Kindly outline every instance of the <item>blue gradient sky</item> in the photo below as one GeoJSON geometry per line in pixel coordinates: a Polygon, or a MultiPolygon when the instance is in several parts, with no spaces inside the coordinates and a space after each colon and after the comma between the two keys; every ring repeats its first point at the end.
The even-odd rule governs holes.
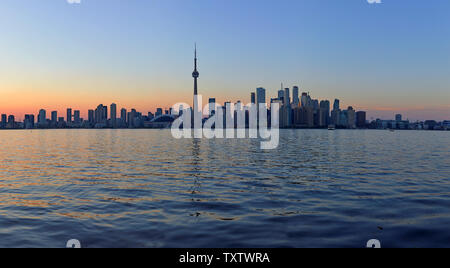
{"type": "Polygon", "coordinates": [[[288,86],[299,85],[303,91],[309,91],[314,98],[329,99],[339,98],[344,105],[369,111],[369,117],[391,118],[398,112],[411,119],[450,119],[450,0],[384,0],[382,4],[368,4],[366,0],[134,0],[82,0],[81,4],[69,4],[64,0],[1,0],[0,5],[0,95],[0,113],[16,113],[19,117],[25,113],[36,113],[40,108],[64,110],[68,106],[85,112],[99,103],[117,103],[119,107],[136,108],[143,112],[152,111],[158,106],[168,107],[179,101],[191,102],[192,94],[193,43],[197,41],[199,49],[200,93],[206,97],[216,97],[219,102],[240,100],[249,101],[249,93],[260,85],[268,89],[268,95],[275,96],[281,82],[288,86]]]}

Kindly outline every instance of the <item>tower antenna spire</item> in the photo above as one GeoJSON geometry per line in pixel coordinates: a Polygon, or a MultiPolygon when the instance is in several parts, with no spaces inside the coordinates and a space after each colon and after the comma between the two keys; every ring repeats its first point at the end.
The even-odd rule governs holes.
{"type": "Polygon", "coordinates": [[[195,97],[198,93],[197,84],[197,80],[199,76],[199,73],[197,69],[197,47],[195,42],[194,51],[194,71],[192,75],[194,79],[194,95],[195,97]]]}

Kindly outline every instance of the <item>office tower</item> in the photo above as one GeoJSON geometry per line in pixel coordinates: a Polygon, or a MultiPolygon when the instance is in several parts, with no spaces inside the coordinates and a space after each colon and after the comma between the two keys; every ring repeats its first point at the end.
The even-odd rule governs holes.
{"type": "Polygon", "coordinates": [[[289,104],[291,103],[290,94],[290,90],[289,88],[285,88],[284,95],[284,102],[285,104],[289,104]]]}
{"type": "Polygon", "coordinates": [[[95,123],[95,111],[93,110],[88,110],[88,122],[91,124],[95,123]]]}
{"type": "Polygon", "coordinates": [[[108,119],[108,108],[107,106],[103,106],[103,120],[105,124],[107,123],[108,119]]]}
{"type": "Polygon", "coordinates": [[[114,103],[110,105],[110,115],[111,125],[113,128],[117,127],[117,122],[116,124],[117,116],[117,105],[114,103]]]}
{"type": "Polygon", "coordinates": [[[182,116],[184,112],[184,109],[183,105],[180,105],[179,107],[179,111],[178,116],[182,116]]]}
{"type": "Polygon", "coordinates": [[[99,127],[106,127],[107,125],[107,107],[101,104],[96,108],[95,113],[95,123],[100,125],[97,126],[99,127]]]}
{"type": "Polygon", "coordinates": [[[132,109],[131,112],[128,113],[128,127],[130,128],[134,128],[136,126],[135,121],[135,120],[137,116],[137,111],[134,109],[132,109]]]}
{"type": "Polygon", "coordinates": [[[398,121],[402,121],[402,115],[401,114],[397,114],[395,117],[395,121],[400,122],[398,121]]]}
{"type": "Polygon", "coordinates": [[[290,90],[289,88],[285,88],[284,95],[284,104],[282,110],[283,115],[284,119],[283,120],[283,127],[291,127],[292,123],[292,113],[290,97],[290,90]]]}
{"type": "Polygon", "coordinates": [[[127,110],[124,108],[122,108],[121,111],[121,125],[122,123],[124,127],[125,126],[127,125],[127,110]]]}
{"type": "Polygon", "coordinates": [[[155,116],[156,117],[164,115],[163,114],[163,109],[161,108],[157,108],[157,110],[155,116]]]}
{"type": "Polygon", "coordinates": [[[43,109],[42,108],[39,112],[38,119],[38,123],[40,127],[44,126],[46,123],[46,111],[43,109]]]}
{"type": "Polygon", "coordinates": [[[51,121],[52,125],[56,125],[58,119],[57,112],[58,111],[52,111],[51,114],[51,121]]]}
{"type": "Polygon", "coordinates": [[[348,110],[343,110],[339,112],[339,117],[337,126],[342,127],[346,127],[344,128],[348,127],[348,110]]]}
{"type": "Polygon", "coordinates": [[[292,103],[293,101],[293,106],[296,107],[299,105],[299,88],[298,86],[294,86],[293,89],[293,98],[292,103]]]}
{"type": "Polygon", "coordinates": [[[314,126],[314,111],[312,107],[303,106],[299,106],[294,108],[293,116],[294,115],[293,121],[295,126],[297,127],[301,127],[306,128],[304,127],[310,128],[314,126]]]}
{"type": "Polygon", "coordinates": [[[333,110],[338,111],[336,110],[340,110],[340,103],[339,99],[335,99],[333,107],[333,110]]]}
{"type": "Polygon", "coordinates": [[[347,121],[346,114],[342,115],[342,113],[340,109],[340,101],[337,99],[336,98],[333,105],[333,109],[331,113],[331,123],[335,126],[347,125],[347,121]]]}
{"type": "Polygon", "coordinates": [[[316,99],[312,100],[311,101],[311,102],[313,109],[318,110],[320,108],[319,101],[316,99]]]}
{"type": "Polygon", "coordinates": [[[68,124],[72,123],[72,109],[70,108],[67,109],[66,121],[68,124]]]}
{"type": "Polygon", "coordinates": [[[74,123],[76,124],[80,124],[81,122],[80,112],[79,110],[75,110],[74,113],[74,123]]]}
{"type": "Polygon", "coordinates": [[[26,129],[30,129],[34,128],[34,115],[26,114],[28,115],[25,115],[24,122],[24,126],[22,126],[26,129]]]}
{"type": "Polygon", "coordinates": [[[266,89],[262,88],[257,88],[256,92],[257,100],[258,108],[259,106],[259,104],[266,104],[266,89]]]}
{"type": "Polygon", "coordinates": [[[150,112],[148,112],[148,117],[147,115],[148,119],[149,120],[151,121],[154,117],[154,114],[150,112]]]}
{"type": "Polygon", "coordinates": [[[356,114],[356,125],[358,128],[362,128],[366,127],[366,112],[364,111],[358,111],[356,114]]]}
{"type": "Polygon", "coordinates": [[[340,115],[341,111],[339,110],[333,110],[331,113],[331,124],[335,126],[340,126],[340,120],[341,116],[340,115]]]}
{"type": "Polygon", "coordinates": [[[347,128],[353,129],[356,128],[356,113],[354,109],[350,105],[347,110],[347,128]]]}
{"type": "Polygon", "coordinates": [[[319,126],[321,127],[325,127],[329,125],[330,111],[330,102],[327,100],[325,100],[320,102],[320,112],[319,126]]]}
{"type": "Polygon", "coordinates": [[[278,91],[278,99],[280,100],[284,100],[284,90],[282,89],[278,91]]]}
{"type": "Polygon", "coordinates": [[[15,117],[14,115],[10,115],[8,116],[8,120],[7,127],[10,128],[15,128],[15,117]]]}
{"type": "Polygon", "coordinates": [[[308,102],[309,98],[308,93],[303,92],[301,98],[301,106],[304,107],[308,107],[309,105],[309,100],[308,102]]]}
{"type": "Polygon", "coordinates": [[[30,128],[34,128],[35,126],[35,115],[31,114],[29,114],[28,117],[28,123],[30,124],[30,128]]]}
{"type": "Polygon", "coordinates": [[[235,110],[242,110],[243,108],[242,102],[239,100],[235,103],[235,110]]]}
{"type": "Polygon", "coordinates": [[[0,126],[1,128],[5,128],[7,124],[7,116],[6,114],[2,114],[1,117],[1,122],[0,126]]]}
{"type": "Polygon", "coordinates": [[[216,99],[214,98],[210,98],[209,101],[209,117],[213,116],[215,114],[216,108],[216,99]]]}
{"type": "Polygon", "coordinates": [[[256,93],[255,92],[251,92],[251,102],[252,104],[256,104],[256,93]]]}

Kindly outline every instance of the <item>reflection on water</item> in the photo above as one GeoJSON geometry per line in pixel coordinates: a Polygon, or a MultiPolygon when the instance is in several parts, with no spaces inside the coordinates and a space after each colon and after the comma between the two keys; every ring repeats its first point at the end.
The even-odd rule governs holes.
{"type": "Polygon", "coordinates": [[[383,246],[396,247],[426,246],[446,247],[450,238],[450,132],[419,132],[295,130],[281,130],[280,148],[272,151],[261,151],[258,140],[224,140],[172,139],[169,131],[151,130],[36,130],[30,131],[0,131],[0,247],[64,247],[68,239],[75,238],[81,241],[84,247],[328,247],[363,247],[369,239],[376,238],[382,241],[383,246]]]}

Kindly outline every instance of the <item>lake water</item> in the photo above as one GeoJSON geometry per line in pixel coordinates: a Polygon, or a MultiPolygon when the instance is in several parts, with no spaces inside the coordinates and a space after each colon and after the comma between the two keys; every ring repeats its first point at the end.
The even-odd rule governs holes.
{"type": "Polygon", "coordinates": [[[450,247],[450,132],[351,130],[281,130],[280,146],[277,150],[261,151],[259,140],[174,140],[168,130],[18,130],[14,131],[0,131],[0,247],[64,247],[67,241],[74,238],[80,240],[83,247],[364,247],[369,239],[378,238],[384,247],[450,247]]]}

